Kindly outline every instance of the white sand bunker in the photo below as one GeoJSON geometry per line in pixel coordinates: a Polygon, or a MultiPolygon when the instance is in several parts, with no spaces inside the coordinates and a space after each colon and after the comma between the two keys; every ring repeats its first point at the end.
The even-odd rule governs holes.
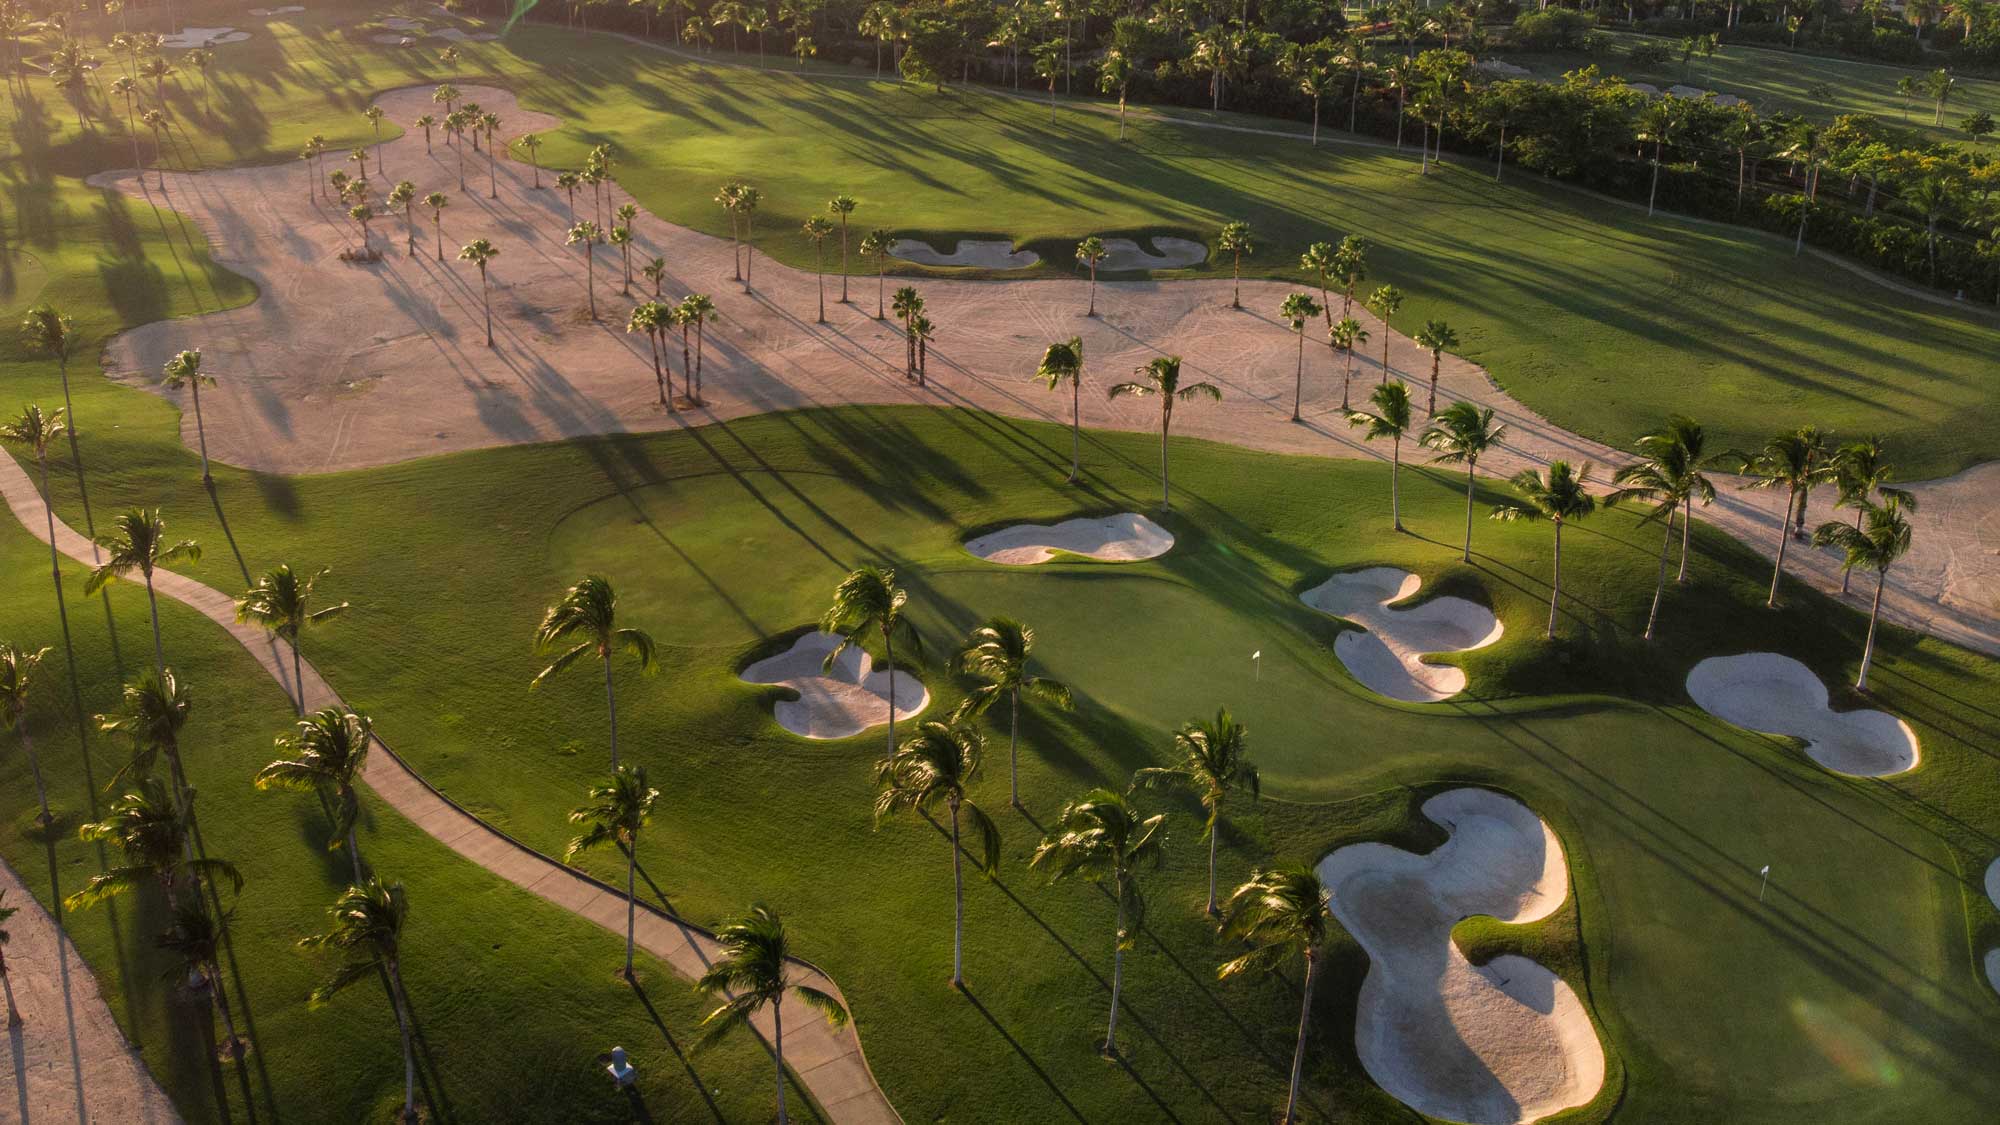
{"type": "Polygon", "coordinates": [[[278,7],[266,8],[261,7],[248,9],[249,14],[263,17],[297,13],[305,11],[305,7],[298,5],[286,5],[278,7]]]}
{"type": "Polygon", "coordinates": [[[1984,967],[1989,983],[1996,991],[2000,991],[2000,948],[1995,948],[1987,952],[1984,958],[1984,967]]]}
{"type": "Polygon", "coordinates": [[[1016,251],[1010,241],[959,240],[951,253],[941,253],[927,242],[914,239],[897,239],[890,246],[890,255],[915,263],[936,266],[968,266],[991,269],[1017,269],[1032,266],[1039,262],[1039,255],[1032,251],[1016,251]]]}
{"type": "Polygon", "coordinates": [[[171,35],[163,36],[162,47],[181,49],[209,48],[218,45],[248,40],[252,34],[230,27],[187,27],[171,35]]]}
{"type": "Polygon", "coordinates": [[[773,712],[777,723],[793,733],[811,739],[843,739],[887,722],[891,674],[894,678],[897,720],[913,718],[929,704],[927,689],[914,678],[903,672],[872,672],[872,657],[858,646],[849,646],[830,671],[821,671],[826,656],[841,642],[839,636],[815,631],[800,637],[788,650],[751,664],[739,674],[743,681],[760,684],[781,684],[797,692],[800,698],[776,702],[773,712]]]}
{"type": "Polygon", "coordinates": [[[1134,513],[1124,513],[1103,517],[1070,519],[1054,525],[1025,524],[1012,526],[967,541],[966,550],[985,561],[1007,565],[1035,565],[1049,561],[1061,553],[1079,555],[1103,561],[1138,561],[1158,557],[1172,548],[1174,535],[1147,517],[1134,513]]]}
{"type": "Polygon", "coordinates": [[[1498,642],[1505,628],[1488,608],[1462,598],[1440,597],[1413,608],[1393,609],[1390,605],[1414,596],[1422,583],[1417,575],[1390,566],[1337,574],[1301,595],[1301,600],[1316,610],[1360,624],[1366,631],[1345,631],[1335,639],[1335,654],[1359,683],[1383,696],[1407,702],[1439,702],[1464,690],[1468,680],[1462,668],[1426,662],[1423,655],[1477,649],[1498,642]]]}
{"type": "MultiPolygon", "coordinates": [[[[1984,878],[1984,890],[1996,908],[2000,908],[2000,859],[1996,859],[1989,865],[1984,878]]],[[[1996,991],[2000,991],[2000,947],[1986,952],[1984,959],[1984,966],[1988,981],[1996,991]]]]}
{"type": "Polygon", "coordinates": [[[1909,725],[1894,716],[1875,710],[1832,712],[1826,687],[1810,669],[1798,661],[1776,653],[1751,653],[1703,660],[1690,671],[1686,685],[1690,696],[1702,709],[1730,724],[1763,733],[1804,739],[1808,756],[1823,767],[1844,774],[1868,777],[1893,775],[1915,768],[1919,759],[1919,743],[1909,725]]]}
{"type": "Polygon", "coordinates": [[[1206,246],[1198,241],[1164,236],[1150,239],[1158,253],[1148,252],[1131,238],[1105,238],[1106,257],[1099,263],[1099,271],[1125,271],[1181,268],[1200,264],[1209,256],[1206,246]]]}
{"type": "Polygon", "coordinates": [[[1320,862],[1318,872],[1331,891],[1334,913],[1368,953],[1371,963],[1358,998],[1356,1044],[1360,1061],[1383,1089],[1424,1114],[1476,1125],[1514,1125],[1585,1104],[1597,1094],[1605,1075],[1605,1056],[1584,1006],[1566,982],[1529,958],[1506,954],[1475,968],[1451,939],[1451,927],[1468,916],[1487,915],[1516,924],[1550,916],[1568,896],[1567,869],[1560,843],[1546,824],[1520,802],[1488,790],[1461,787],[1427,799],[1421,811],[1452,834],[1444,845],[1421,856],[1379,842],[1343,846],[1320,862]]]}

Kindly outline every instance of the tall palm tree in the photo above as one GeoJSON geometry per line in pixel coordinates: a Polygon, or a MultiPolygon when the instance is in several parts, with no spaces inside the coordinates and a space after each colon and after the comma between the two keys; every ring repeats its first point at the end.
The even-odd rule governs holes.
{"type": "Polygon", "coordinates": [[[774,1021],[771,1045],[776,1071],[778,1124],[787,1124],[783,1047],[782,1002],[788,993],[804,1004],[824,1014],[830,1024],[839,1028],[847,1022],[848,1012],[834,996],[820,989],[789,980],[790,957],[783,923],[776,911],[757,903],[743,919],[719,927],[715,935],[722,954],[696,982],[697,989],[725,1000],[702,1021],[712,1028],[704,1041],[714,1041],[733,1028],[748,1026],[756,1013],[768,1008],[774,1021]]]}
{"type": "Polygon", "coordinates": [[[896,316],[903,320],[906,345],[906,380],[914,380],[916,368],[914,318],[922,312],[924,305],[923,298],[913,286],[901,286],[894,295],[892,309],[896,316]]]}
{"type": "Polygon", "coordinates": [[[481,279],[482,302],[484,314],[486,345],[491,349],[493,342],[489,279],[489,262],[500,255],[500,251],[487,239],[481,238],[464,245],[458,256],[459,260],[472,262],[478,267],[481,279]]]}
{"type": "Polygon", "coordinates": [[[1032,674],[1028,668],[1035,641],[1034,630],[1017,620],[996,615],[972,630],[952,659],[952,667],[959,673],[978,677],[985,682],[970,691],[958,709],[957,717],[983,713],[1004,697],[1008,704],[1010,803],[1021,808],[1018,786],[1018,709],[1023,693],[1066,711],[1074,705],[1070,688],[1058,680],[1032,674]]]}
{"type": "Polygon", "coordinates": [[[154,580],[155,568],[177,561],[198,562],[201,556],[200,544],[190,539],[167,543],[166,526],[157,509],[132,508],[118,518],[111,533],[97,538],[96,544],[105,554],[105,560],[90,573],[83,590],[86,595],[93,595],[116,579],[128,579],[135,571],[141,575],[147,593],[156,659],[155,670],[164,674],[164,661],[154,580]]]}
{"type": "Polygon", "coordinates": [[[1333,929],[1330,892],[1312,868],[1301,865],[1257,871],[1232,894],[1221,933],[1225,940],[1248,943],[1252,950],[1219,966],[1218,979],[1226,979],[1251,971],[1275,971],[1296,955],[1304,960],[1303,996],[1284,1125],[1297,1121],[1297,1109],[1316,973],[1322,948],[1333,929]]]}
{"type": "Polygon", "coordinates": [[[1118,383],[1109,388],[1107,396],[1111,399],[1127,396],[1143,397],[1156,396],[1160,401],[1162,510],[1170,510],[1169,438],[1174,408],[1177,403],[1205,397],[1211,401],[1220,401],[1221,389],[1205,381],[1182,386],[1182,360],[1180,356],[1160,356],[1135,371],[1143,380],[1118,383]]]}
{"type": "Polygon", "coordinates": [[[1427,321],[1414,339],[1419,346],[1431,352],[1432,362],[1430,377],[1427,417],[1434,417],[1437,412],[1436,404],[1442,352],[1457,346],[1459,341],[1454,330],[1444,321],[1434,318],[1427,321]]]}
{"type": "Polygon", "coordinates": [[[346,847],[357,883],[363,878],[356,831],[359,814],[357,782],[363,772],[372,739],[372,723],[366,716],[327,707],[301,719],[292,732],[277,737],[275,746],[285,756],[267,763],[254,777],[255,788],[314,792],[321,795],[333,820],[328,847],[329,852],[346,847]]]}
{"type": "Polygon", "coordinates": [[[599,227],[590,220],[582,220],[570,228],[566,235],[566,245],[581,245],[586,265],[588,304],[590,316],[593,320],[598,316],[594,296],[594,246],[599,237],[599,227]]]}
{"type": "Polygon", "coordinates": [[[122,688],[119,708],[113,713],[95,715],[100,731],[130,743],[131,757],[113,778],[114,785],[129,777],[148,777],[159,757],[166,757],[170,783],[185,809],[187,804],[186,775],[179,751],[179,738],[191,712],[191,696],[170,668],[163,675],[148,669],[122,688]]]}
{"type": "Polygon", "coordinates": [[[616,622],[616,594],[608,579],[591,574],[568,588],[560,599],[547,609],[533,636],[538,652],[549,653],[571,638],[578,642],[559,653],[530,683],[531,691],[587,655],[594,654],[601,660],[604,672],[609,722],[610,764],[615,770],[618,765],[616,697],[612,672],[612,655],[620,650],[637,659],[643,673],[656,667],[654,638],[640,629],[619,627],[616,622]]]}
{"type": "Polygon", "coordinates": [[[310,1005],[318,1007],[352,984],[385,975],[388,980],[388,992],[400,1032],[405,1073],[405,1099],[401,1116],[406,1123],[417,1122],[414,1043],[408,1010],[408,997],[401,974],[401,941],[409,910],[401,883],[384,884],[377,875],[345,889],[328,910],[328,929],[300,940],[297,945],[307,950],[330,950],[339,956],[339,967],[309,994],[310,1005]]]}
{"type": "Polygon", "coordinates": [[[672,316],[672,308],[656,300],[643,302],[634,307],[628,319],[627,333],[644,332],[648,340],[652,363],[656,377],[656,387],[660,404],[670,410],[675,409],[670,400],[667,376],[670,369],[663,368],[661,352],[664,333],[672,316]]]}
{"type": "Polygon", "coordinates": [[[1399,311],[1404,301],[1404,294],[1395,286],[1386,284],[1377,288],[1365,301],[1365,306],[1378,317],[1384,330],[1382,342],[1383,352],[1381,382],[1387,383],[1391,375],[1390,358],[1390,344],[1394,335],[1390,328],[1390,317],[1399,311]]]}
{"type": "Polygon", "coordinates": [[[1237,722],[1226,708],[1218,708],[1213,719],[1186,722],[1173,734],[1174,752],[1178,759],[1174,766],[1144,768],[1134,772],[1134,787],[1187,789],[1196,793],[1207,813],[1204,832],[1209,844],[1208,897],[1204,913],[1213,918],[1218,912],[1216,892],[1216,847],[1218,822],[1224,804],[1231,790],[1247,789],[1254,799],[1261,792],[1258,770],[1247,758],[1247,728],[1237,722]]]}
{"type": "Polygon", "coordinates": [[[417,202],[416,186],[412,181],[404,180],[397,183],[386,198],[386,203],[392,211],[398,208],[402,210],[405,220],[406,244],[406,253],[413,257],[417,251],[417,229],[414,222],[413,209],[417,202]]]}
{"type": "Polygon", "coordinates": [[[494,142],[494,136],[501,124],[500,116],[492,113],[482,113],[473,123],[475,130],[483,130],[487,140],[487,154],[489,158],[489,198],[497,200],[497,146],[494,142]]]}
{"type": "Polygon", "coordinates": [[[1452,404],[1430,421],[1420,437],[1420,445],[1438,452],[1431,462],[1435,464],[1466,464],[1468,473],[1465,541],[1462,550],[1462,561],[1469,563],[1477,463],[1486,452],[1498,446],[1507,433],[1507,425],[1494,425],[1495,410],[1462,400],[1452,404]]]}
{"type": "MultiPolygon", "coordinates": [[[[1869,436],[1843,445],[1834,455],[1833,465],[1839,494],[1835,507],[1851,507],[1856,509],[1855,530],[1863,530],[1867,504],[1879,496],[1885,501],[1894,501],[1905,512],[1917,511],[1917,500],[1914,494],[1890,483],[1894,478],[1886,459],[1886,444],[1880,436],[1869,436]]],[[[1848,593],[1852,568],[1843,568],[1842,594],[1848,593]]]]}
{"type": "Polygon", "coordinates": [[[1087,265],[1090,277],[1088,306],[1086,316],[1095,317],[1094,297],[1097,286],[1097,271],[1100,262],[1107,256],[1108,252],[1102,239],[1095,234],[1080,241],[1075,249],[1075,259],[1087,265]]]}
{"type": "Polygon", "coordinates": [[[1344,317],[1332,326],[1329,333],[1329,342],[1332,347],[1342,352],[1344,360],[1343,379],[1343,393],[1340,411],[1350,412],[1350,392],[1355,350],[1360,346],[1366,344],[1371,334],[1349,315],[1344,317]]]}
{"type": "Polygon", "coordinates": [[[236,1030],[219,963],[224,934],[229,915],[225,912],[218,920],[198,897],[181,902],[174,908],[171,925],[156,938],[156,946],[181,958],[188,990],[212,999],[224,1023],[225,1036],[217,1054],[240,1062],[245,1053],[246,1043],[236,1030]]]}
{"type": "Polygon", "coordinates": [[[994,873],[999,858],[1000,834],[996,824],[968,795],[966,789],[978,771],[986,741],[975,727],[954,721],[950,723],[927,721],[876,769],[877,794],[874,803],[875,822],[900,811],[916,812],[927,816],[941,803],[949,815],[955,901],[952,988],[963,988],[964,891],[961,840],[962,822],[968,821],[978,840],[977,862],[988,875],[994,873]]]}
{"type": "Polygon", "coordinates": [[[62,599],[62,578],[48,474],[50,447],[67,432],[66,412],[62,409],[46,414],[35,403],[24,406],[19,419],[0,424],[0,442],[24,446],[36,461],[44,505],[53,581],[56,587],[58,608],[65,637],[67,637],[66,609],[62,599]]]}
{"type": "Polygon", "coordinates": [[[531,132],[523,135],[520,142],[530,156],[533,179],[532,188],[540,189],[538,152],[543,143],[538,134],[531,132]]]}
{"type": "Polygon", "coordinates": [[[1357,235],[1346,235],[1335,249],[1333,275],[1340,282],[1343,294],[1342,317],[1351,316],[1354,299],[1358,287],[1367,277],[1367,253],[1370,245],[1365,238],[1357,235]]]}
{"type": "Polygon", "coordinates": [[[568,813],[568,821],[583,830],[569,842],[564,855],[565,862],[573,862],[578,854],[606,843],[615,843],[627,856],[627,942],[623,977],[629,982],[635,980],[634,958],[636,923],[635,873],[636,869],[636,839],[648,822],[660,792],[648,786],[644,766],[619,766],[604,780],[591,786],[585,803],[568,813]]]}
{"type": "Polygon", "coordinates": [[[1775,434],[1756,455],[1739,456],[1744,472],[1753,478],[1744,487],[1748,489],[1766,490],[1787,489],[1787,499],[1784,515],[1781,519],[1777,555],[1766,607],[1776,608],[1778,587],[1783,574],[1787,541],[1801,491],[1831,476],[1830,466],[1820,465],[1812,436],[1803,429],[1775,434]]]}
{"type": "Polygon", "coordinates": [[[878,633],[885,648],[883,668],[888,677],[888,736],[886,758],[895,754],[895,644],[900,638],[915,657],[922,654],[922,638],[906,615],[907,591],[895,584],[895,570],[865,563],[848,574],[836,587],[830,607],[821,618],[820,630],[842,636],[841,643],[826,655],[822,670],[830,670],[847,647],[860,644],[867,633],[878,633]]]}
{"type": "Polygon", "coordinates": [[[1550,611],[1545,637],[1553,640],[1560,597],[1561,535],[1565,523],[1583,519],[1596,509],[1596,498],[1585,489],[1592,468],[1587,462],[1577,471],[1566,460],[1555,460],[1542,472],[1526,468],[1510,481],[1526,505],[1507,505],[1496,508],[1493,513],[1495,519],[1510,520],[1546,518],[1554,524],[1554,549],[1550,611]]]}
{"type": "Polygon", "coordinates": [[[878,309],[876,320],[886,319],[886,271],[890,249],[896,239],[893,231],[886,228],[875,228],[864,237],[858,247],[860,254],[876,258],[878,277],[878,309]]]}
{"type": "Polygon", "coordinates": [[[1049,871],[1052,883],[1078,873],[1095,882],[1111,881],[1117,914],[1111,1006],[1106,1038],[1101,1049],[1106,1056],[1116,1055],[1116,1026],[1122,988],[1123,953],[1134,944],[1134,933],[1144,925],[1145,901],[1136,882],[1137,870],[1143,865],[1159,866],[1166,842],[1165,813],[1143,818],[1125,796],[1104,787],[1086,792],[1063,807],[1056,830],[1045,837],[1030,857],[1030,867],[1049,871]]]}
{"type": "Polygon", "coordinates": [[[740,236],[741,215],[740,198],[745,186],[739,181],[731,181],[721,185],[712,199],[724,209],[729,218],[731,230],[734,280],[742,280],[742,254],[740,236]]]}
{"type": "MultiPolygon", "coordinates": [[[[720,315],[710,295],[695,292],[684,297],[679,306],[681,320],[684,326],[691,326],[694,330],[693,384],[691,399],[696,406],[703,404],[703,343],[706,324],[718,320],[720,315]]],[[[686,358],[684,354],[684,380],[686,375],[686,358]]]]}
{"type": "Polygon", "coordinates": [[[1334,325],[1330,295],[1331,278],[1337,272],[1338,264],[1334,245],[1323,241],[1313,243],[1301,254],[1299,268],[1317,277],[1320,294],[1320,304],[1325,315],[1327,328],[1331,331],[1334,325]]]}
{"type": "Polygon", "coordinates": [[[1310,320],[1320,315],[1323,309],[1307,292],[1294,292],[1287,295],[1281,304],[1280,317],[1292,325],[1298,340],[1298,346],[1295,376],[1295,403],[1291,420],[1295,422],[1301,421],[1305,327],[1310,320]]]}
{"type": "Polygon", "coordinates": [[[1887,571],[1908,552],[1912,544],[1912,528],[1902,514],[1903,505],[1893,495],[1880,504],[1862,500],[1863,526],[1859,528],[1837,521],[1824,522],[1815,532],[1814,545],[1836,547],[1844,552],[1843,571],[1850,571],[1858,567],[1876,571],[1878,580],[1871,607],[1870,620],[1860,671],[1855,686],[1858,691],[1866,691],[1882,597],[1887,571]]]}
{"type": "Polygon", "coordinates": [[[351,604],[342,602],[319,609],[313,609],[317,582],[331,571],[328,567],[302,579],[288,564],[281,564],[259,578],[236,602],[236,619],[240,622],[254,622],[274,634],[292,649],[295,701],[299,715],[305,714],[301,648],[302,635],[308,628],[337,620],[348,612],[351,604]]]}
{"type": "Polygon", "coordinates": [[[1374,411],[1354,411],[1349,414],[1350,425],[1364,427],[1364,441],[1387,437],[1392,441],[1392,525],[1394,530],[1401,532],[1399,479],[1400,469],[1400,444],[1412,425],[1412,410],[1407,386],[1401,380],[1380,385],[1371,392],[1370,402],[1374,407],[1374,411]]]}
{"type": "Polygon", "coordinates": [[[442,212],[449,204],[449,197],[445,192],[434,191],[425,195],[421,201],[432,213],[436,246],[436,259],[441,262],[445,260],[442,250],[441,222],[442,212]]]}
{"type": "Polygon", "coordinates": [[[1635,446],[1641,454],[1649,458],[1676,456],[1691,487],[1683,502],[1682,537],[1677,583],[1684,584],[1689,581],[1689,564],[1693,503],[1698,499],[1706,506],[1714,500],[1717,491],[1705,471],[1724,465],[1737,455],[1708,452],[1704,427],[1690,417],[1676,414],[1669,417],[1664,426],[1639,438],[1635,446]]]}
{"type": "Polygon", "coordinates": [[[31,683],[42,659],[49,650],[45,648],[31,651],[0,640],[0,730],[12,730],[16,732],[30,765],[37,792],[40,823],[45,826],[51,822],[51,815],[38,759],[28,729],[26,716],[31,683]]]}
{"type": "Polygon", "coordinates": [[[1072,467],[1067,483],[1074,484],[1080,480],[1080,392],[1084,352],[1081,337],[1073,336],[1067,340],[1051,343],[1046,349],[1034,375],[1048,390],[1057,391],[1066,382],[1071,386],[1073,400],[1072,435],[1072,467]]]}
{"type": "Polygon", "coordinates": [[[1240,268],[1242,257],[1255,252],[1251,226],[1245,221],[1232,221],[1225,224],[1220,230],[1217,241],[1217,249],[1233,256],[1233,291],[1231,307],[1240,309],[1240,268]]]}
{"type": "Polygon", "coordinates": [[[1663,592],[1676,515],[1700,488],[1699,475],[1688,462],[1686,449],[1677,442],[1662,442],[1651,445],[1641,445],[1642,460],[1619,468],[1612,477],[1616,488],[1607,499],[1607,506],[1633,500],[1653,504],[1653,510],[1641,521],[1664,520],[1665,526],[1656,579],[1656,587],[1643,637],[1648,642],[1653,638],[1663,592]]]}
{"type": "Polygon", "coordinates": [[[69,421],[66,430],[73,462],[81,488],[82,472],[75,417],[67,375],[67,366],[76,342],[73,319],[44,303],[32,307],[25,316],[20,331],[22,341],[29,351],[49,355],[57,360],[65,407],[60,416],[69,421]]]}
{"type": "Polygon", "coordinates": [[[240,891],[244,880],[233,864],[218,858],[194,857],[188,843],[187,815],[177,804],[166,783],[157,777],[137,778],[125,793],[111,801],[101,820],[79,826],[80,839],[112,844],[121,851],[125,863],[91,877],[84,886],[64,899],[64,908],[73,911],[91,907],[154,882],[161,886],[170,907],[179,908],[181,889],[204,877],[229,879],[233,890],[240,891]]]}
{"type": "Polygon", "coordinates": [[[633,233],[629,225],[617,225],[612,227],[609,233],[609,241],[620,253],[622,267],[621,296],[630,296],[632,279],[631,256],[631,248],[633,244],[633,233]]]}
{"type": "Polygon", "coordinates": [[[840,230],[841,262],[841,293],[839,303],[849,303],[848,277],[849,217],[857,208],[859,204],[855,197],[842,193],[828,201],[828,212],[838,217],[840,230]]]}
{"type": "Polygon", "coordinates": [[[742,216],[744,233],[743,238],[743,283],[746,290],[751,289],[754,265],[754,216],[761,202],[761,190],[744,184],[737,193],[736,206],[742,216]]]}
{"type": "Polygon", "coordinates": [[[825,323],[824,296],[824,245],[827,238],[831,237],[835,230],[834,224],[824,216],[813,215],[806,220],[801,228],[804,236],[814,244],[816,252],[816,277],[818,288],[818,323],[825,323]]]}

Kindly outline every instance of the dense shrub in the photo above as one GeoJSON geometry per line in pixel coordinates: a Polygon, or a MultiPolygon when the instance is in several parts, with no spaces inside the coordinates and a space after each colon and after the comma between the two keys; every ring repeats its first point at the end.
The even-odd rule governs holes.
{"type": "Polygon", "coordinates": [[[1512,42],[1525,48],[1539,50],[1574,50],[1582,48],[1585,36],[1596,22],[1591,14],[1562,8],[1551,8],[1546,10],[1522,13],[1515,21],[1512,32],[1512,42]]]}

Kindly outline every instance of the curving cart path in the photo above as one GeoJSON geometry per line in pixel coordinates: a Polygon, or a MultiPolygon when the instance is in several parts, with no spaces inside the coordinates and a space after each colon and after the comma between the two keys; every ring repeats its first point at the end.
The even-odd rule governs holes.
{"type": "MultiPolygon", "coordinates": [[[[616,889],[534,850],[480,820],[436,790],[379,739],[362,775],[369,789],[400,814],[462,856],[507,880],[622,937],[626,918],[625,896],[616,889]]],[[[817,1013],[788,997],[784,1002],[786,1061],[800,1082],[837,1125],[900,1125],[901,1119],[879,1087],[866,1060],[853,1024],[835,1030],[817,1013]]],[[[182,574],[162,570],[155,573],[155,590],[198,611],[234,637],[288,693],[292,691],[290,647],[254,625],[237,623],[232,598],[182,574]]],[[[642,902],[637,916],[636,943],[689,979],[699,977],[719,951],[711,932],[642,902]]],[[[43,543],[48,541],[47,507],[30,478],[12,457],[0,457],[0,491],[15,517],[43,543]]],[[[55,523],[56,547],[73,561],[94,565],[95,550],[88,539],[59,520],[55,523]]],[[[338,695],[309,662],[302,665],[307,709],[342,705],[338,695]]],[[[814,965],[794,959],[794,977],[843,998],[837,985],[814,965]]],[[[766,1014],[753,1021],[768,1043],[771,1024],[766,1014]]]]}

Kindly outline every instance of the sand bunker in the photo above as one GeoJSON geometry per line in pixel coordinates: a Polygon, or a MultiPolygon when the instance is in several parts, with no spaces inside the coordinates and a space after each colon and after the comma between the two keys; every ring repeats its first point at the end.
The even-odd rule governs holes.
{"type": "Polygon", "coordinates": [[[271,8],[252,8],[248,10],[251,15],[268,17],[269,16],[297,13],[305,11],[305,7],[298,5],[287,5],[271,8]]]}
{"type": "Polygon", "coordinates": [[[1506,954],[1474,967],[1451,939],[1451,927],[1464,918],[1485,914],[1515,924],[1546,918],[1568,895],[1567,867],[1560,843],[1546,824],[1518,801],[1488,790],[1461,787],[1427,799],[1422,812],[1452,833],[1445,844],[1423,856],[1377,842],[1345,846],[1323,859],[1317,869],[1332,893],[1333,912],[1369,955],[1370,965],[1358,998],[1356,1045],[1361,1062],[1382,1088],[1424,1114],[1477,1125],[1514,1125],[1588,1103],[1601,1087],[1605,1073],[1604,1053],[1583,1004],[1566,982],[1529,958],[1506,954]]]}
{"type": "Polygon", "coordinates": [[[1529,77],[1531,73],[1529,69],[1513,63],[1490,59],[1483,59],[1474,63],[1472,69],[1479,72],[1511,78],[1529,77]]]}
{"type": "Polygon", "coordinates": [[[890,255],[919,264],[938,266],[967,266],[991,269],[1017,269],[1032,266],[1039,262],[1039,255],[1032,251],[1016,251],[1010,241],[959,240],[951,254],[941,253],[927,242],[913,239],[899,239],[891,244],[890,255]]]}
{"type": "Polygon", "coordinates": [[[1989,866],[1984,877],[1984,886],[1985,892],[1996,908],[2000,910],[2000,858],[1996,858],[1989,866]]]}
{"type": "Polygon", "coordinates": [[[1098,264],[1099,271],[1128,271],[1181,268],[1201,264],[1208,256],[1207,248],[1201,242],[1173,237],[1159,236],[1151,240],[1158,253],[1148,252],[1130,238],[1105,238],[1106,257],[1098,264]]]}
{"type": "Polygon", "coordinates": [[[985,561],[1007,565],[1034,565],[1052,560],[1060,552],[1106,561],[1138,561],[1162,556],[1174,545],[1174,535],[1150,519],[1135,513],[1122,513],[1106,517],[1070,519],[1055,525],[1024,524],[1008,527],[967,541],[966,550],[985,561]]]}
{"type": "Polygon", "coordinates": [[[171,35],[163,36],[162,47],[181,49],[207,48],[222,44],[245,41],[251,37],[250,33],[230,27],[187,27],[171,35]]]}
{"type": "Polygon", "coordinates": [[[1984,967],[1989,983],[1996,991],[2000,991],[2000,947],[1987,952],[1984,958],[1984,967]]]}
{"type": "Polygon", "coordinates": [[[1804,739],[1808,756],[1827,769],[1849,775],[1871,777],[1899,774],[1915,767],[1919,759],[1919,742],[1910,727],[1897,717],[1875,710],[1832,712],[1826,687],[1807,666],[1791,658],[1773,653],[1751,653],[1703,660],[1690,671],[1686,685],[1690,696],[1702,709],[1730,724],[1763,733],[1804,739]]]}
{"type": "Polygon", "coordinates": [[[1393,609],[1390,605],[1414,596],[1422,583],[1418,576],[1390,566],[1337,574],[1301,595],[1301,600],[1316,610],[1355,622],[1367,631],[1344,631],[1335,641],[1335,654],[1360,684],[1384,696],[1407,702],[1438,702],[1465,690],[1467,675],[1458,667],[1425,662],[1424,654],[1467,651],[1498,642],[1505,628],[1488,608],[1462,598],[1440,597],[1413,608],[1393,609]]]}
{"type": "Polygon", "coordinates": [[[870,655],[859,647],[849,647],[830,671],[822,672],[823,659],[840,643],[840,637],[820,631],[804,634],[786,651],[751,664],[739,674],[743,681],[760,684],[781,684],[797,692],[799,699],[779,701],[774,706],[775,721],[792,733],[811,739],[843,739],[887,722],[890,676],[894,676],[897,720],[914,718],[930,701],[925,687],[906,672],[874,673],[870,655]]]}

